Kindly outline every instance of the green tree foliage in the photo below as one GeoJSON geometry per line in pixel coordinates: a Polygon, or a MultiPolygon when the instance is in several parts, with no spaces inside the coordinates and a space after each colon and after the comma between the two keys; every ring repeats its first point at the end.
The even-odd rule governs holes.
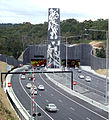
{"type": "MultiPolygon", "coordinates": [[[[19,56],[26,47],[28,45],[33,45],[41,43],[44,43],[41,41],[43,41],[47,40],[47,36],[48,24],[49,23],[45,22],[42,24],[38,24],[34,25],[28,22],[25,22],[21,24],[10,24],[12,23],[2,24],[1,22],[0,27],[0,54],[7,54],[16,58],[20,57],[19,56]]],[[[77,36],[77,37],[73,39],[74,41],[71,39],[70,43],[74,43],[74,42],[78,43],[84,40],[90,39],[91,40],[105,40],[106,38],[105,32],[97,32],[85,31],[85,29],[94,29],[103,30],[107,30],[108,27],[107,20],[101,19],[99,19],[95,21],[90,20],[86,20],[82,22],[80,22],[75,19],[69,19],[61,21],[60,25],[61,29],[61,36],[67,36],[65,37],[72,36],[77,36]],[[87,34],[89,35],[87,39],[85,36],[87,34]]]]}
{"type": "Polygon", "coordinates": [[[106,56],[106,52],[103,46],[100,46],[100,49],[97,49],[96,52],[96,56],[101,58],[105,58],[106,56]]]}

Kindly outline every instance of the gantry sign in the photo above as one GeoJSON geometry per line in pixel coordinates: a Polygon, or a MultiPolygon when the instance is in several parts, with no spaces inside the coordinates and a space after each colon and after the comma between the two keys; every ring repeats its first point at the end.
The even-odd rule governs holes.
{"type": "Polygon", "coordinates": [[[49,8],[48,13],[48,42],[47,57],[47,67],[50,68],[60,68],[61,65],[60,60],[60,9],[58,8],[49,8]]]}

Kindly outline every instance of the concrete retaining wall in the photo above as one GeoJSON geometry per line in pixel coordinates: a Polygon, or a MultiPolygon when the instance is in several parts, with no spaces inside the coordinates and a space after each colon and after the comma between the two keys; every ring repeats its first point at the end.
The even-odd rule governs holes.
{"type": "MultiPolygon", "coordinates": [[[[95,70],[100,69],[105,69],[106,67],[105,68],[106,64],[106,59],[104,58],[99,58],[95,56],[92,54],[93,50],[93,47],[91,45],[87,44],[78,44],[80,45],[76,45],[70,46],[72,45],[67,46],[67,52],[68,50],[67,57],[69,59],[80,59],[80,64],[83,66],[91,66],[91,68],[95,70]]],[[[45,45],[40,46],[36,45],[38,46],[28,46],[24,53],[23,57],[24,61],[24,64],[30,63],[31,61],[31,59],[35,59],[34,55],[43,55],[45,60],[47,57],[47,46],[45,45]]],[[[60,49],[60,54],[61,60],[64,59],[66,59],[66,46],[63,44],[61,44],[60,49]]]]}

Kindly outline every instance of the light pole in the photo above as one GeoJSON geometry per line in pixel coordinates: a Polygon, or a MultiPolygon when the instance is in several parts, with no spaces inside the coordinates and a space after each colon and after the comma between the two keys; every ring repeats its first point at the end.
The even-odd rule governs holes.
{"type": "Polygon", "coordinates": [[[63,36],[57,36],[60,38],[64,38],[66,42],[66,69],[67,67],[67,37],[63,36]]]}
{"type": "Polygon", "coordinates": [[[90,29],[85,29],[86,32],[87,30],[90,31],[101,32],[105,32],[106,34],[106,84],[105,97],[105,103],[108,104],[108,93],[109,95],[108,88],[108,81],[109,83],[108,78],[108,47],[109,33],[109,18],[108,21],[108,31],[104,30],[90,29]]]}
{"type": "Polygon", "coordinates": [[[66,71],[67,69],[67,58],[68,60],[67,55],[68,57],[67,53],[68,49],[67,51],[67,44],[68,38],[74,38],[79,36],[67,36],[69,37],[61,36],[57,36],[60,38],[64,38],[66,42],[66,71]]]}
{"type": "Polygon", "coordinates": [[[66,71],[67,69],[67,36],[66,38],[66,71]]]}

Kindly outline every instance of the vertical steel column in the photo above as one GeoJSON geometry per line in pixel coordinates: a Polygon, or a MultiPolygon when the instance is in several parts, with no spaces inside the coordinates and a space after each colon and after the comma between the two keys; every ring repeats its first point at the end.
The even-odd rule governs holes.
{"type": "Polygon", "coordinates": [[[71,88],[73,91],[73,71],[71,71],[71,88]]]}

